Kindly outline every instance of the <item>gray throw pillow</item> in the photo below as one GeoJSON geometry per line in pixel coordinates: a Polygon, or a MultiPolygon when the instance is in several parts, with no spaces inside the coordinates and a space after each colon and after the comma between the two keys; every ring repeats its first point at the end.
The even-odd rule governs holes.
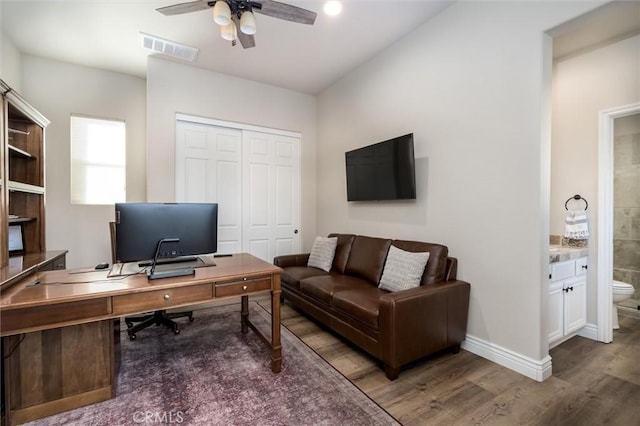
{"type": "Polygon", "coordinates": [[[393,292],[414,288],[420,285],[421,279],[430,254],[429,252],[411,252],[405,251],[391,245],[386,260],[382,276],[379,284],[379,288],[393,292]]]}
{"type": "Polygon", "coordinates": [[[315,267],[323,270],[329,272],[332,266],[333,261],[337,244],[337,237],[316,237],[312,247],[307,266],[311,267],[315,267]]]}

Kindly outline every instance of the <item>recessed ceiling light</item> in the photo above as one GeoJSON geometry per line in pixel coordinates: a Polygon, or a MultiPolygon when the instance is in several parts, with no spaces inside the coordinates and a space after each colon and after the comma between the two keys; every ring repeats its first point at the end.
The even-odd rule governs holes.
{"type": "Polygon", "coordinates": [[[140,32],[142,44],[143,47],[152,51],[170,56],[183,60],[191,62],[195,61],[198,53],[198,49],[169,40],[152,35],[140,32]]]}
{"type": "Polygon", "coordinates": [[[326,14],[330,16],[335,16],[341,13],[342,9],[342,4],[340,1],[334,0],[329,0],[331,1],[326,1],[324,4],[323,9],[325,13],[326,14]]]}

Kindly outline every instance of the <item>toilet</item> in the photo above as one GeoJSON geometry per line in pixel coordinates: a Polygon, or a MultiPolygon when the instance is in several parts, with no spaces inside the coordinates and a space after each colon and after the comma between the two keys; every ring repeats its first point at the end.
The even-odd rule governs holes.
{"type": "Polygon", "coordinates": [[[614,280],[613,280],[612,284],[613,290],[613,306],[612,315],[613,329],[619,329],[619,325],[617,308],[617,304],[629,298],[633,295],[635,291],[634,287],[630,284],[614,280]]]}

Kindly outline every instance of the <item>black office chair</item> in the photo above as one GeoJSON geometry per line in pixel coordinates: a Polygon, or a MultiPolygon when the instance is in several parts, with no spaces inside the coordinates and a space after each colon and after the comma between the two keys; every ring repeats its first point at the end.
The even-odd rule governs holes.
{"type": "MultiPolygon", "coordinates": [[[[190,322],[194,322],[193,311],[169,313],[164,310],[159,310],[152,313],[144,314],[140,316],[125,317],[125,323],[127,326],[128,337],[132,340],[136,340],[136,333],[152,325],[163,325],[173,330],[174,334],[179,334],[180,332],[178,325],[173,319],[188,317],[190,322]],[[135,322],[139,324],[134,325],[135,322]]],[[[110,235],[111,239],[111,247],[112,263],[117,263],[116,246],[116,241],[115,222],[109,222],[110,235]]]]}

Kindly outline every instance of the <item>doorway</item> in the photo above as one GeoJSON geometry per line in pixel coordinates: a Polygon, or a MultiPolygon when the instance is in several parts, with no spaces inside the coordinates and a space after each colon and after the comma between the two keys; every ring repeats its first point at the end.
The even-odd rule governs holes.
{"type": "Polygon", "coordinates": [[[599,112],[599,177],[598,234],[598,280],[597,284],[598,302],[598,340],[605,342],[611,342],[613,338],[612,325],[612,282],[614,270],[614,168],[615,120],[621,118],[640,114],[640,102],[629,105],[613,108],[599,112]]]}
{"type": "Polygon", "coordinates": [[[640,317],[640,167],[640,113],[615,118],[614,125],[614,162],[613,249],[613,279],[619,281],[633,285],[635,292],[630,298],[618,304],[618,311],[640,317]]]}

